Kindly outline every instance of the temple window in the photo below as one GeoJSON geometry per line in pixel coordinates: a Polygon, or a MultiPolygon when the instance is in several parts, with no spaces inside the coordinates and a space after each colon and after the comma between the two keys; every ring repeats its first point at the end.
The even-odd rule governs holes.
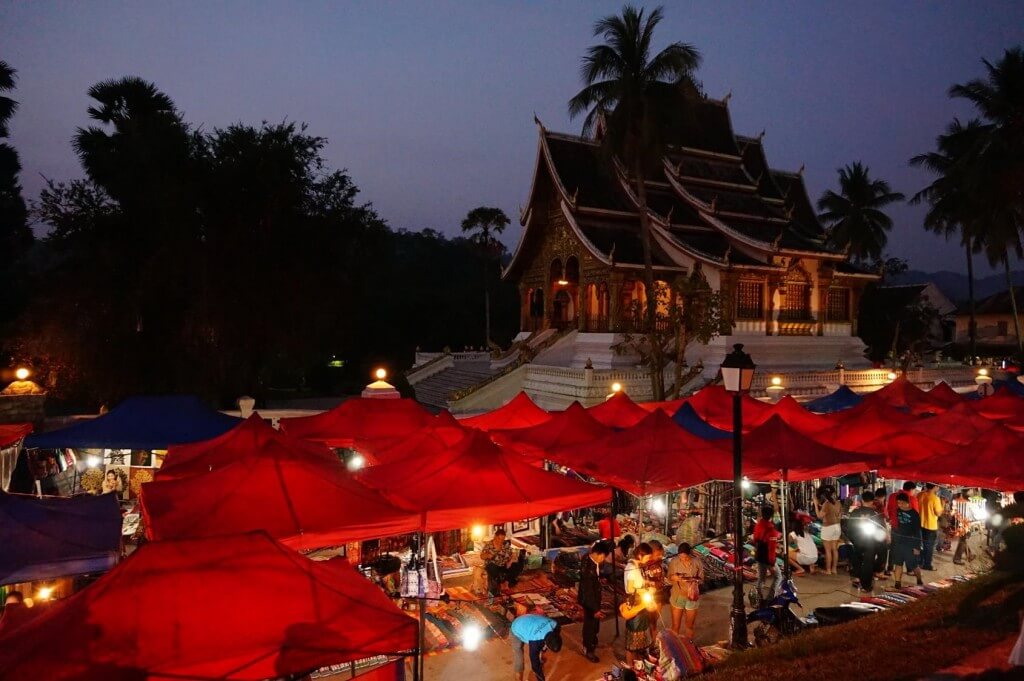
{"type": "Polygon", "coordinates": [[[760,282],[748,281],[740,281],[737,285],[737,300],[736,315],[738,319],[762,319],[764,312],[764,284],[760,282]]]}
{"type": "Polygon", "coordinates": [[[779,316],[779,320],[794,321],[810,320],[810,310],[810,285],[803,283],[787,282],[781,296],[781,306],[779,316]]]}
{"type": "Polygon", "coordinates": [[[827,305],[827,319],[830,321],[850,321],[850,288],[831,288],[828,290],[827,305]]]}

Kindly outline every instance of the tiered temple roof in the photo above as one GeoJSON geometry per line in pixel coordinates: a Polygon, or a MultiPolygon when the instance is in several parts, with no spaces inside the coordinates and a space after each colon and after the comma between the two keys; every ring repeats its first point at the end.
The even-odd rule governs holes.
{"type": "MultiPolygon", "coordinates": [[[[780,257],[806,257],[834,262],[838,274],[872,276],[846,264],[846,254],[826,245],[825,231],[816,216],[800,172],[785,172],[769,167],[761,137],[735,135],[726,102],[700,97],[692,100],[692,108],[667,136],[669,148],[658,167],[650,170],[645,187],[651,224],[654,266],[682,270],[687,261],[698,260],[720,267],[776,271],[783,268],[780,257]]],[[[506,273],[513,276],[522,266],[531,241],[544,238],[529,226],[554,210],[562,213],[588,250],[603,263],[634,267],[643,264],[636,185],[629,173],[594,140],[548,131],[539,123],[539,145],[537,163],[529,201],[521,219],[526,230],[506,273]]]]}

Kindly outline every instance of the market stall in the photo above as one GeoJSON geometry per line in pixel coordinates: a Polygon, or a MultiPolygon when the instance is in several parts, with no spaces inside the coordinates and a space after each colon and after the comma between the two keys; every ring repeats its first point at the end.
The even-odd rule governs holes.
{"type": "Polygon", "coordinates": [[[624,429],[632,427],[647,417],[650,412],[637,404],[624,392],[617,392],[603,402],[587,409],[588,413],[596,420],[607,427],[617,429],[624,429]]]}
{"type": "Polygon", "coordinates": [[[307,417],[282,418],[279,422],[280,429],[293,437],[322,443],[333,448],[348,448],[356,446],[362,440],[397,440],[431,424],[434,417],[414,400],[404,399],[350,398],[331,410],[307,417]]]}
{"type": "Polygon", "coordinates": [[[808,402],[803,405],[809,411],[821,414],[828,414],[845,410],[856,406],[863,401],[863,397],[855,392],[846,385],[841,385],[833,392],[824,396],[808,402]]]}
{"type": "Polygon", "coordinates": [[[262,532],[207,539],[156,542],[145,545],[92,587],[52,606],[52,611],[0,637],[0,667],[8,678],[88,681],[121,678],[179,678],[264,679],[306,674],[318,668],[371,656],[410,654],[417,644],[415,621],[397,609],[376,587],[366,581],[344,560],[316,563],[278,544],[262,532]],[[62,642],[60,654],[54,654],[55,642],[62,642]]]}
{"type": "Polygon", "coordinates": [[[549,419],[550,415],[534,403],[526,393],[521,391],[510,401],[504,405],[487,413],[469,417],[460,420],[461,425],[485,431],[526,428],[543,423],[549,419]]]}
{"type": "Polygon", "coordinates": [[[606,437],[612,432],[610,428],[602,424],[586,409],[577,402],[573,402],[566,410],[554,413],[547,421],[531,427],[511,430],[494,430],[490,433],[493,440],[531,460],[540,461],[546,458],[546,453],[560,448],[591,443],[606,437]]]}
{"type": "Polygon", "coordinates": [[[32,432],[33,428],[32,424],[24,423],[0,424],[0,491],[8,491],[12,475],[17,464],[19,451],[24,438],[32,432]]]}

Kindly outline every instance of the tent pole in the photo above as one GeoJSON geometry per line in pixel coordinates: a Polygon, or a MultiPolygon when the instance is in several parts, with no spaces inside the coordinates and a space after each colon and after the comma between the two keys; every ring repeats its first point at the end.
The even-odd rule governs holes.
{"type": "Polygon", "coordinates": [[[782,524],[783,543],[784,551],[783,562],[784,560],[783,573],[784,582],[789,580],[791,571],[788,553],[789,553],[788,526],[787,518],[788,514],[787,509],[788,494],[787,487],[787,469],[782,469],[781,473],[780,492],[780,512],[782,524]]]}
{"type": "Polygon", "coordinates": [[[615,489],[611,488],[611,495],[610,518],[610,530],[612,546],[612,578],[611,583],[613,591],[613,615],[615,619],[615,637],[616,639],[620,636],[619,619],[619,607],[618,594],[616,582],[616,557],[615,553],[616,547],[616,522],[617,522],[615,510],[615,489]]]}
{"type": "Polygon", "coordinates": [[[417,550],[414,562],[414,567],[417,571],[418,594],[418,639],[417,654],[414,666],[414,681],[423,681],[425,637],[425,601],[426,585],[422,583],[421,576],[418,569],[420,552],[423,552],[425,561],[425,528],[419,532],[417,550]]]}
{"type": "Polygon", "coordinates": [[[672,492],[667,492],[665,496],[665,502],[666,506],[664,532],[665,536],[670,536],[670,523],[671,519],[672,497],[672,492]]]}

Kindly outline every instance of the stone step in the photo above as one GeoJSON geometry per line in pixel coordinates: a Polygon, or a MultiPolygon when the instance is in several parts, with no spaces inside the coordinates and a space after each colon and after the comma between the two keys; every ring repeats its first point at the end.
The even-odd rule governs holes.
{"type": "Polygon", "coordinates": [[[488,364],[482,363],[475,363],[467,365],[463,364],[445,370],[416,383],[413,387],[418,401],[424,404],[438,408],[446,408],[449,397],[453,391],[460,390],[486,381],[493,375],[488,364]]]}

